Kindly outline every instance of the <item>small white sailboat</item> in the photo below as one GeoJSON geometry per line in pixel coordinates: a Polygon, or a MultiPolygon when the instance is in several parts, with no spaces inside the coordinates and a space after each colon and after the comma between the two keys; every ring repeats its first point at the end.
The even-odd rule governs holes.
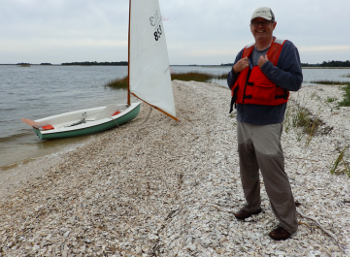
{"type": "Polygon", "coordinates": [[[129,0],[129,7],[128,70],[128,92],[127,103],[124,105],[111,104],[107,106],[80,110],[56,115],[36,120],[22,119],[22,121],[33,127],[34,131],[40,139],[51,139],[72,137],[95,133],[115,127],[134,119],[139,113],[141,103],[130,103],[130,96],[131,94],[174,119],[177,120],[171,82],[169,62],[164,30],[158,0],[129,0]]]}

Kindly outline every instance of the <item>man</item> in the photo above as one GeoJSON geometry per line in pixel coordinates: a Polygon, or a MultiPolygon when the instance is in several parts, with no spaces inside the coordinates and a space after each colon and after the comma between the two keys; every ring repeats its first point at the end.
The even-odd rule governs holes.
{"type": "Polygon", "coordinates": [[[227,79],[228,84],[232,91],[231,112],[235,105],[237,112],[237,131],[241,181],[247,204],[239,211],[235,215],[237,219],[243,220],[254,214],[259,214],[261,210],[259,170],[260,169],[268,196],[274,213],[279,222],[278,227],[269,233],[270,237],[276,240],[285,240],[297,231],[298,225],[296,217],[296,209],[288,178],[284,170],[284,157],[280,141],[283,128],[282,124],[290,91],[296,91],[300,89],[303,78],[300,59],[297,48],[289,40],[281,40],[272,36],[277,23],[271,9],[267,7],[262,7],[255,10],[251,18],[250,29],[255,40],[254,44],[247,46],[239,52],[227,79]]]}

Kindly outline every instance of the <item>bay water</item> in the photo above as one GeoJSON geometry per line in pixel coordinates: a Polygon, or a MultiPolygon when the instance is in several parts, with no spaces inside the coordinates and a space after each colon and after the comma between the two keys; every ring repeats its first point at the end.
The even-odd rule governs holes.
{"type": "MultiPolygon", "coordinates": [[[[89,66],[33,65],[29,67],[22,67],[15,65],[0,65],[0,182],[2,170],[31,160],[43,156],[74,148],[89,141],[94,135],[85,136],[73,138],[44,141],[39,140],[31,127],[21,121],[21,117],[34,120],[53,115],[70,111],[107,105],[113,103],[126,103],[127,90],[114,90],[104,86],[109,82],[117,78],[121,78],[127,75],[127,66],[89,66]]],[[[346,81],[350,82],[350,78],[345,76],[350,74],[350,69],[303,69],[305,85],[312,85],[309,81],[323,80],[346,81]]],[[[217,75],[230,72],[231,67],[223,66],[171,66],[171,71],[175,73],[193,71],[204,72],[217,75]]],[[[226,86],[226,80],[213,80],[213,82],[226,86]]],[[[228,92],[228,105],[230,96],[228,92]]]]}

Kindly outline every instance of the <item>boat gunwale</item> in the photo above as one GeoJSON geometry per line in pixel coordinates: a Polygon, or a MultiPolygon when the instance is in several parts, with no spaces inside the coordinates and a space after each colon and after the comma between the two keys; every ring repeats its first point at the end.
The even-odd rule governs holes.
{"type": "MultiPolygon", "coordinates": [[[[54,130],[44,130],[42,131],[38,129],[33,127],[34,131],[35,131],[39,138],[44,139],[45,136],[56,135],[54,134],[71,133],[77,131],[85,130],[88,129],[92,129],[95,127],[110,123],[111,122],[116,123],[116,126],[121,125],[124,123],[118,124],[117,125],[117,120],[122,118],[127,115],[131,112],[133,111],[141,105],[141,101],[137,103],[132,103],[129,108],[125,110],[120,114],[116,115],[115,118],[111,116],[99,120],[95,122],[95,121],[87,123],[85,123],[85,125],[89,124],[88,126],[84,126],[79,128],[77,128],[77,126],[68,127],[64,130],[52,129],[54,130]],[[37,134],[40,133],[41,137],[37,134]]],[[[53,115],[55,116],[50,116],[46,118],[41,119],[38,121],[45,119],[53,117],[59,115],[53,115]]],[[[84,109],[80,111],[87,110],[85,109],[84,109]]],[[[96,108],[92,108],[90,109],[94,109],[96,108]]],[[[73,112],[77,112],[79,111],[75,111],[73,112]]],[[[96,107],[99,108],[101,107],[96,107]]]]}

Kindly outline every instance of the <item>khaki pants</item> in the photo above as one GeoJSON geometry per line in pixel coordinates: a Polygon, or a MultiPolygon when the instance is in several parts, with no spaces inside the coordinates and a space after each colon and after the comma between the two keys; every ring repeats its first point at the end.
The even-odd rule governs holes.
{"type": "Polygon", "coordinates": [[[238,147],[240,162],[240,171],[241,179],[245,196],[247,202],[243,210],[250,212],[259,211],[261,202],[260,193],[259,168],[262,175],[265,187],[267,193],[274,213],[280,224],[278,224],[292,234],[297,231],[298,225],[296,217],[296,209],[287,174],[284,172],[284,157],[282,147],[280,141],[283,127],[282,123],[266,125],[256,125],[242,122],[238,122],[237,127],[238,143],[238,147]]]}

